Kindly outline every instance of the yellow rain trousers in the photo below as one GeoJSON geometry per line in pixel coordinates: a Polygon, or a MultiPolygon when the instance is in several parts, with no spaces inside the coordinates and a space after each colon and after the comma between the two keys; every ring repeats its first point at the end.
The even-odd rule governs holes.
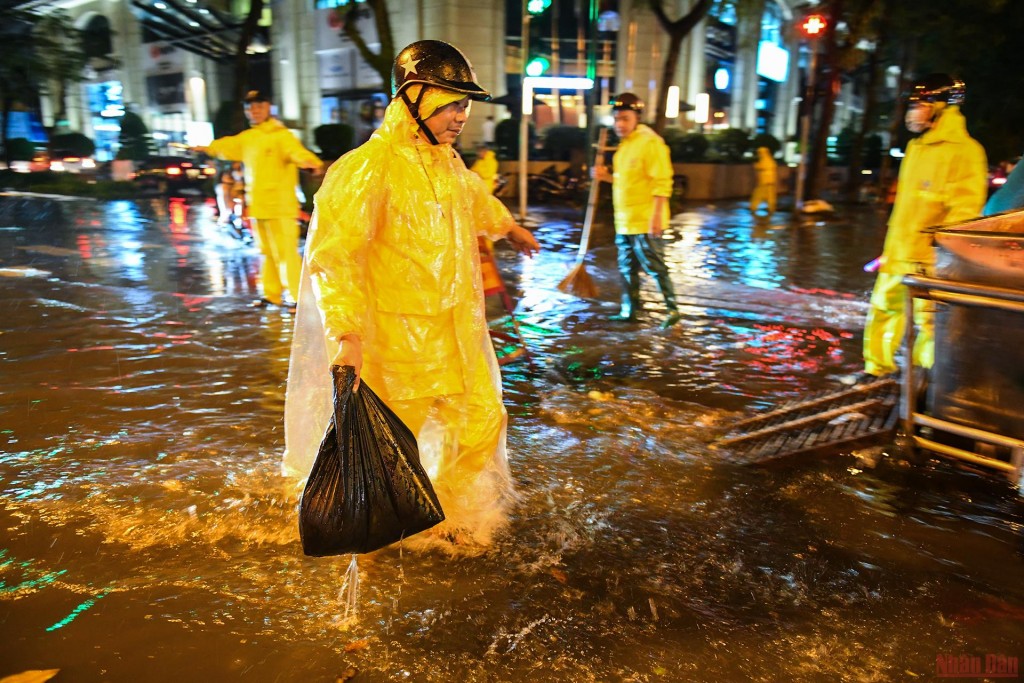
{"type": "Polygon", "coordinates": [[[298,254],[299,232],[297,222],[299,205],[296,193],[299,166],[320,164],[319,158],[304,147],[294,134],[279,121],[273,118],[233,136],[227,136],[213,141],[206,150],[209,155],[233,161],[241,161],[244,165],[247,210],[254,223],[254,234],[263,258],[261,266],[261,279],[265,298],[277,304],[282,303],[282,283],[286,284],[291,298],[297,298],[301,269],[301,260],[298,254]]]}
{"type": "MultiPolygon", "coordinates": [[[[645,124],[639,124],[633,132],[621,140],[613,159],[614,180],[612,185],[615,229],[617,234],[636,235],[649,233],[650,222],[654,209],[654,196],[671,197],[673,185],[673,169],[668,148],[661,137],[645,124]]],[[[670,216],[668,202],[664,202],[662,225],[668,227],[670,216]]]]}
{"type": "MultiPolygon", "coordinates": [[[[864,334],[865,371],[876,376],[899,371],[894,357],[901,343],[905,325],[905,304],[906,288],[901,282],[905,274],[932,275],[934,265],[934,254],[930,235],[923,230],[929,227],[962,222],[979,216],[986,198],[987,164],[984,150],[967,132],[965,119],[957,106],[950,106],[942,113],[935,126],[910,143],[900,169],[896,197],[883,249],[882,266],[872,293],[864,334]]],[[[934,362],[933,308],[928,301],[915,301],[914,322],[919,328],[913,352],[913,363],[929,369],[934,362]]]]}
{"type": "Polygon", "coordinates": [[[499,371],[485,316],[477,235],[499,239],[515,224],[504,204],[490,195],[483,181],[468,169],[450,145],[432,145],[422,138],[403,101],[397,100],[388,105],[382,125],[369,141],[332,164],[319,192],[307,245],[287,390],[285,473],[304,477],[310,469],[330,416],[331,382],[328,365],[344,334],[360,335],[363,349],[362,378],[417,435],[421,456],[446,516],[445,529],[487,544],[514,498],[505,449],[506,413],[502,403],[499,371]]]}

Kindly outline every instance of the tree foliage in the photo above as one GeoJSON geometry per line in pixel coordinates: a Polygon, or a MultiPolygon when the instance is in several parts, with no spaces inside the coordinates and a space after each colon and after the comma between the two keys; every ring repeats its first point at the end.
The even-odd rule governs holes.
{"type": "Polygon", "coordinates": [[[126,111],[122,118],[119,136],[120,147],[117,158],[137,161],[146,160],[153,152],[154,148],[152,139],[145,123],[139,115],[131,111],[126,111]]]}
{"type": "Polygon", "coordinates": [[[81,34],[62,11],[56,11],[43,15],[19,9],[6,9],[4,18],[0,23],[0,43],[3,47],[0,63],[0,110],[4,123],[0,136],[6,149],[9,115],[17,102],[33,112],[38,109],[39,96],[46,91],[52,82],[58,84],[58,106],[63,107],[63,87],[64,83],[84,80],[85,55],[81,47],[81,34]]]}

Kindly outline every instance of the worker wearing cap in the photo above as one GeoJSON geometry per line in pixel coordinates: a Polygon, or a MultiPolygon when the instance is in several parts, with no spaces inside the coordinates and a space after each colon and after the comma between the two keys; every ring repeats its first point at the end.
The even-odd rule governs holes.
{"type": "Polygon", "coordinates": [[[634,93],[621,93],[612,101],[615,131],[621,141],[613,157],[612,171],[599,164],[595,166],[595,179],[612,183],[618,266],[623,289],[620,312],[609,319],[618,322],[636,322],[640,307],[640,269],[644,270],[656,281],[665,301],[667,314],[660,325],[665,330],[680,321],[674,288],[665,263],[662,235],[669,222],[669,199],[672,193],[673,173],[669,150],[663,139],[651,128],[639,121],[645,105],[634,93]]]}
{"type": "MultiPolygon", "coordinates": [[[[898,371],[895,355],[902,341],[906,323],[906,286],[901,283],[906,274],[932,275],[935,261],[932,239],[926,228],[965,221],[980,216],[986,198],[987,184],[987,163],[984,148],[968,134],[965,118],[959,109],[965,95],[965,82],[946,74],[931,74],[920,79],[911,88],[905,122],[907,129],[918,136],[909,143],[900,169],[895,199],[880,261],[881,267],[874,286],[864,332],[863,351],[865,366],[862,382],[898,371]]],[[[913,365],[931,369],[934,360],[933,303],[922,299],[914,299],[913,323],[919,329],[912,354],[913,365]]]]}
{"type": "Polygon", "coordinates": [[[261,272],[263,295],[254,305],[259,306],[275,305],[293,309],[297,301],[301,271],[301,260],[298,249],[299,229],[297,219],[300,209],[296,192],[298,181],[298,168],[308,169],[319,175],[324,165],[315,154],[304,147],[292,132],[271,115],[271,104],[268,96],[259,90],[250,90],[244,98],[245,112],[252,127],[238,134],[219,138],[202,150],[212,156],[243,163],[247,206],[255,237],[263,258],[261,272]],[[284,298],[285,287],[292,300],[284,298]]]}

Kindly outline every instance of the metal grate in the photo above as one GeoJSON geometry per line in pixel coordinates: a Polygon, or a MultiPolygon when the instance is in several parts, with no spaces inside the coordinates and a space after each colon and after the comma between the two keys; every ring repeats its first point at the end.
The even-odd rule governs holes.
{"type": "Polygon", "coordinates": [[[837,391],[825,392],[784,405],[771,411],[742,420],[730,426],[730,431],[713,445],[716,449],[729,451],[730,459],[747,464],[757,464],[797,455],[836,453],[882,443],[894,437],[899,421],[899,382],[893,378],[884,378],[871,383],[837,391]]]}

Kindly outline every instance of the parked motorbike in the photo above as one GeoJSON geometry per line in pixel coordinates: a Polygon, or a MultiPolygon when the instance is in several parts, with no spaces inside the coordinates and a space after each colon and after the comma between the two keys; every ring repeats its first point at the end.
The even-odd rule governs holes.
{"type": "Polygon", "coordinates": [[[582,169],[567,168],[561,171],[553,164],[540,172],[528,174],[527,181],[529,199],[538,203],[553,202],[564,202],[572,204],[581,204],[585,201],[589,189],[590,179],[587,173],[582,169]]]}

